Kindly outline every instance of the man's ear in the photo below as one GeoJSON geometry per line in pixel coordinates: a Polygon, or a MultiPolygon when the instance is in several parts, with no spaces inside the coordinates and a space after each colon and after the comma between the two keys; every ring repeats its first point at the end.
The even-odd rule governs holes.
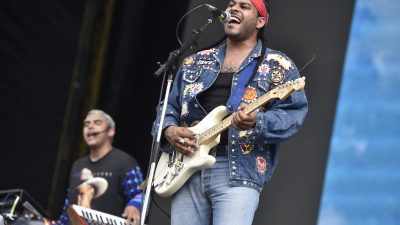
{"type": "Polygon", "coordinates": [[[256,28],[257,27],[259,29],[260,29],[265,26],[266,22],[266,18],[261,16],[258,17],[256,28]]]}
{"type": "Polygon", "coordinates": [[[107,132],[107,136],[110,138],[114,136],[115,134],[115,128],[109,128],[107,132]]]}

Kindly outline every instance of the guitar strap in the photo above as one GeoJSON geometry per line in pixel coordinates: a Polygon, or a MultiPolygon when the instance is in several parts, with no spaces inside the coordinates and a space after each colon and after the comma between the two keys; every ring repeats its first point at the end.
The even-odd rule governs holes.
{"type": "Polygon", "coordinates": [[[241,101],[243,95],[246,89],[247,84],[248,84],[255,67],[256,67],[257,61],[258,60],[252,60],[245,68],[242,72],[242,73],[235,88],[227,102],[226,107],[227,111],[231,114],[235,112],[239,105],[241,101]]]}

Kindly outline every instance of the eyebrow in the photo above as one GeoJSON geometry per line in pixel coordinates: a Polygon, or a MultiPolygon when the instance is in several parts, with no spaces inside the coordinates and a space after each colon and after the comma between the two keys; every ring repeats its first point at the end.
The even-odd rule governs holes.
{"type": "Polygon", "coordinates": [[[247,6],[252,7],[252,4],[251,3],[243,2],[239,2],[234,0],[230,0],[228,3],[228,7],[230,3],[239,4],[241,6],[247,6]]]}
{"type": "MultiPolygon", "coordinates": [[[[103,121],[99,119],[97,119],[93,121],[93,123],[97,123],[101,122],[102,124],[103,121]]],[[[91,123],[91,121],[90,120],[86,120],[82,123],[87,124],[91,123]]]]}

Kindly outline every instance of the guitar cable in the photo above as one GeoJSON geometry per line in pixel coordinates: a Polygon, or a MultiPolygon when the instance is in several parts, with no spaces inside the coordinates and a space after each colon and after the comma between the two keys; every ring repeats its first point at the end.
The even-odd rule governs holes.
{"type": "Polygon", "coordinates": [[[169,220],[171,220],[171,216],[163,209],[159,205],[155,199],[154,196],[154,192],[152,192],[151,197],[152,201],[159,210],[164,214],[166,215],[164,216],[167,216],[169,220]]]}

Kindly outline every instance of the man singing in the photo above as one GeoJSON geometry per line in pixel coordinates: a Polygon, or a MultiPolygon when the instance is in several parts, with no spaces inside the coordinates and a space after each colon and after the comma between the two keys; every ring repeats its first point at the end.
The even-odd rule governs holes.
{"type": "MultiPolygon", "coordinates": [[[[293,61],[281,52],[267,48],[263,32],[269,18],[269,3],[262,0],[230,0],[226,9],[231,15],[231,20],[224,25],[226,39],[213,48],[201,51],[186,58],[178,70],[169,98],[163,127],[162,151],[176,151],[191,158],[197,147],[195,133],[187,128],[195,125],[216,107],[222,105],[233,115],[230,128],[221,134],[220,143],[210,151],[216,158],[216,163],[211,167],[194,173],[172,197],[171,218],[173,225],[251,225],[258,205],[260,192],[266,183],[271,179],[277,163],[280,143],[293,136],[301,127],[308,110],[307,100],[304,91],[296,91],[284,100],[275,100],[248,114],[244,113],[244,107],[277,86],[300,77],[299,72],[293,61]],[[243,94],[235,98],[236,88],[244,83],[243,94]]],[[[153,136],[157,133],[162,106],[158,106],[158,116],[153,127],[153,136]]]]}

